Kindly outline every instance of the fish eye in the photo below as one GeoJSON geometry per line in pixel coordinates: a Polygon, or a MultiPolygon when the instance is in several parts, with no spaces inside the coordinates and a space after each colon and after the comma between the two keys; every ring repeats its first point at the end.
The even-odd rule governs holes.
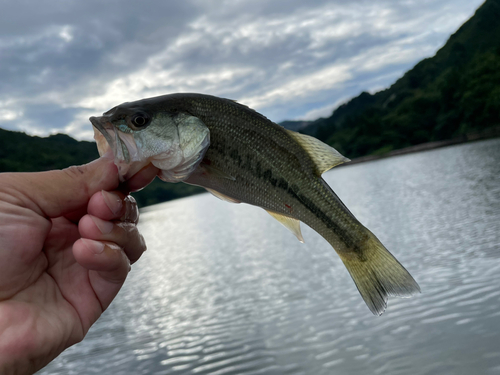
{"type": "Polygon", "coordinates": [[[139,113],[139,114],[134,115],[131,120],[132,125],[137,128],[141,128],[146,126],[149,122],[149,116],[143,113],[139,113]]]}

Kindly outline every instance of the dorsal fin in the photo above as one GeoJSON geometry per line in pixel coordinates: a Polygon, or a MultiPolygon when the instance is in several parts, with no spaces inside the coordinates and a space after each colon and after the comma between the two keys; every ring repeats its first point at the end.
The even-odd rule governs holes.
{"type": "Polygon", "coordinates": [[[273,217],[288,229],[295,235],[300,242],[304,243],[304,240],[301,233],[300,225],[300,221],[294,218],[290,217],[270,211],[265,210],[273,217]]]}
{"type": "Polygon", "coordinates": [[[332,147],[313,137],[295,132],[285,129],[289,135],[297,141],[311,157],[316,164],[320,175],[325,172],[334,167],[350,160],[342,155],[332,147]]]}

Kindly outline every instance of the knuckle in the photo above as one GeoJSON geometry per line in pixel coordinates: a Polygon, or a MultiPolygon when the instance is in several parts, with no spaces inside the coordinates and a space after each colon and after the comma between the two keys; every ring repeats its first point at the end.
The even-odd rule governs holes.
{"type": "MultiPolygon", "coordinates": [[[[85,165],[81,166],[71,166],[62,170],[61,172],[67,176],[67,177],[73,181],[81,181],[83,182],[83,178],[86,173],[87,170],[85,165]]],[[[88,188],[86,184],[81,182],[81,188],[84,189],[84,193],[88,195],[88,188]]]]}
{"type": "Polygon", "coordinates": [[[85,174],[85,166],[70,166],[70,167],[63,169],[63,171],[72,177],[78,176],[78,177],[85,174]]]}

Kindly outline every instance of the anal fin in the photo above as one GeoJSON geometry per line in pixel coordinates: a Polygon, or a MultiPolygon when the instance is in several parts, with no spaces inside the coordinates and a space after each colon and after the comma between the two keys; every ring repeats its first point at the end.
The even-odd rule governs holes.
{"type": "Polygon", "coordinates": [[[301,243],[305,243],[303,237],[301,233],[300,225],[300,221],[294,218],[266,210],[269,214],[283,225],[293,233],[301,243]]]}

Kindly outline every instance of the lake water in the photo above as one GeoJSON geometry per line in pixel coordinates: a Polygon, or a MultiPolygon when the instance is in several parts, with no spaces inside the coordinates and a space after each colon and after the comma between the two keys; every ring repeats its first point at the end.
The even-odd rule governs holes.
{"type": "Polygon", "coordinates": [[[149,207],[143,211],[140,226],[150,248],[133,269],[122,291],[108,310],[93,327],[83,342],[68,349],[39,374],[423,374],[500,374],[500,138],[396,157],[334,169],[323,176],[358,219],[373,231],[419,282],[423,293],[411,299],[390,299],[387,311],[380,317],[373,316],[364,304],[341,261],[327,242],[303,224],[304,244],[299,243],[296,238],[264,211],[255,207],[226,203],[206,194],[149,207]]]}

